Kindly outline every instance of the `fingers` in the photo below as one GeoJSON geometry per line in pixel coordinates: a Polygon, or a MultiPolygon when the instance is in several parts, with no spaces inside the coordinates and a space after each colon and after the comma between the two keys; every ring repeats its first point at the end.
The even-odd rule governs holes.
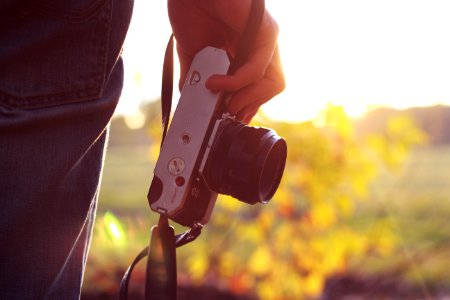
{"type": "Polygon", "coordinates": [[[227,75],[215,75],[209,78],[206,83],[207,88],[216,91],[222,90],[232,93],[232,97],[228,104],[228,111],[236,115],[241,120],[248,120],[252,118],[260,106],[284,90],[285,84],[277,43],[278,33],[278,25],[266,10],[257,39],[246,63],[236,70],[235,74],[227,75]]]}
{"type": "MultiPolygon", "coordinates": [[[[180,61],[180,78],[179,87],[181,88],[194,55],[207,45],[226,50],[230,55],[235,56],[246,22],[251,4],[251,0],[169,0],[169,15],[174,34],[177,41],[177,50],[180,61]]],[[[246,63],[238,68],[232,75],[214,75],[207,80],[206,85],[210,90],[230,92],[232,96],[227,108],[242,121],[247,122],[255,115],[261,105],[272,98],[284,89],[284,78],[277,48],[278,26],[267,10],[265,10],[262,22],[246,63]]]]}
{"type": "Polygon", "coordinates": [[[236,116],[238,120],[245,122],[249,122],[251,119],[257,112],[260,106],[268,101],[281,92],[282,89],[279,84],[269,79],[265,78],[256,83],[246,87],[235,94],[233,96],[229,102],[227,107],[228,111],[236,116]]]}
{"type": "Polygon", "coordinates": [[[252,119],[257,113],[259,109],[259,106],[258,108],[251,110],[249,110],[246,114],[242,116],[238,116],[238,119],[242,121],[241,122],[248,124],[249,124],[252,119]]]}
{"type": "MultiPolygon", "coordinates": [[[[206,82],[206,86],[213,90],[223,90],[233,92],[232,96],[228,104],[227,108],[229,112],[237,116],[238,119],[243,121],[247,120],[250,121],[261,105],[265,103],[284,90],[285,86],[285,82],[278,50],[277,46],[270,62],[261,78],[259,77],[253,77],[249,79],[247,84],[243,85],[239,78],[235,81],[237,75],[229,76],[220,76],[216,75],[212,77],[206,82]]],[[[242,72],[247,72],[247,69],[242,72]]]]}
{"type": "MultiPolygon", "coordinates": [[[[262,78],[266,72],[267,67],[272,60],[277,46],[278,26],[266,10],[258,35],[255,41],[255,45],[251,49],[247,62],[236,70],[235,73],[227,76],[215,76],[211,77],[207,84],[209,89],[216,90],[236,91],[262,78]]],[[[235,55],[235,51],[237,46],[237,42],[232,49],[228,49],[229,52],[235,55]]]]}
{"type": "Polygon", "coordinates": [[[209,78],[206,83],[206,87],[214,91],[218,91],[223,90],[233,92],[237,91],[244,87],[249,85],[258,80],[262,78],[265,70],[261,66],[256,63],[248,62],[236,71],[236,73],[232,75],[214,75],[209,78]]]}

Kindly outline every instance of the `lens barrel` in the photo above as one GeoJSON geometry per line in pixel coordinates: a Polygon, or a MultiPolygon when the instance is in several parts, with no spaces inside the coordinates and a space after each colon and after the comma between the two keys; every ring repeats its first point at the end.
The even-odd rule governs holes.
{"type": "Polygon", "coordinates": [[[208,167],[206,175],[210,188],[219,193],[230,195],[239,200],[250,204],[254,204],[259,202],[266,203],[271,200],[279,185],[282,177],[286,161],[287,153],[287,148],[286,141],[277,135],[275,131],[266,128],[249,126],[242,123],[229,120],[224,120],[221,125],[210,153],[208,167]]]}

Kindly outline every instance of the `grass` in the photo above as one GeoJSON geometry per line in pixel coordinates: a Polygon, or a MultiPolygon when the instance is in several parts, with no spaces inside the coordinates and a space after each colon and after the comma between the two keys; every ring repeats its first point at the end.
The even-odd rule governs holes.
{"type": "Polygon", "coordinates": [[[431,295],[436,288],[450,291],[450,277],[448,273],[450,265],[450,146],[441,146],[439,147],[426,147],[415,150],[404,167],[391,174],[387,172],[372,186],[371,194],[368,200],[360,205],[351,222],[352,227],[363,226],[369,226],[377,219],[385,219],[398,240],[398,250],[391,257],[380,259],[373,257],[365,260],[364,264],[356,267],[357,271],[383,273],[405,279],[411,284],[420,287],[423,296],[431,295]]]}
{"type": "Polygon", "coordinates": [[[100,194],[99,207],[99,212],[104,212],[110,210],[118,212],[122,214],[130,214],[142,211],[149,211],[146,195],[153,176],[154,163],[151,161],[148,147],[143,145],[130,147],[122,146],[115,146],[109,148],[106,156],[100,194]]]}

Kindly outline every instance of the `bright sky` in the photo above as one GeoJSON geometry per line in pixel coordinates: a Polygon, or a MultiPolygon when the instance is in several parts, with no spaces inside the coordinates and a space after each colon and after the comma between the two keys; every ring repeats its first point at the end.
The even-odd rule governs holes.
{"type": "MultiPolygon", "coordinates": [[[[285,91],[262,108],[273,118],[299,121],[312,118],[329,103],[343,105],[348,113],[355,116],[374,106],[385,105],[401,108],[412,106],[423,106],[441,103],[450,104],[450,0],[266,0],[266,5],[279,24],[281,30],[279,41],[287,84],[285,91]]],[[[154,99],[159,97],[163,54],[170,31],[166,10],[166,1],[156,1],[136,0],[134,16],[124,51],[126,71],[126,83],[119,112],[135,113],[137,104],[143,99],[154,99]]]]}

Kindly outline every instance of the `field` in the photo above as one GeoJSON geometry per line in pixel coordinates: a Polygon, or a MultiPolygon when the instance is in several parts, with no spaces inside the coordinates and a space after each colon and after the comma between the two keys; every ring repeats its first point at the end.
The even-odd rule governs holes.
{"type": "Polygon", "coordinates": [[[123,213],[133,214],[144,210],[148,213],[147,194],[149,185],[153,176],[153,163],[150,159],[150,151],[148,147],[144,146],[134,146],[130,147],[122,146],[109,147],[106,157],[101,190],[101,195],[99,205],[99,212],[111,210],[123,213]]]}
{"type": "MultiPolygon", "coordinates": [[[[376,181],[371,187],[368,199],[359,203],[352,218],[348,221],[348,225],[356,230],[369,227],[377,220],[386,220],[395,235],[399,246],[393,254],[387,257],[369,256],[352,262],[346,273],[338,274],[328,281],[323,299],[340,299],[335,291],[340,290],[341,295],[352,293],[365,299],[364,295],[374,295],[374,290],[387,289],[384,299],[442,299],[450,293],[450,146],[437,146],[415,149],[406,164],[395,171],[384,170],[376,181]],[[342,292],[343,286],[353,287],[353,291],[342,292]]],[[[117,285],[124,270],[141,249],[146,246],[149,228],[156,223],[156,216],[149,209],[146,197],[152,174],[153,167],[148,148],[144,146],[136,147],[115,146],[110,148],[106,159],[99,205],[98,217],[86,273],[83,299],[92,299],[91,295],[109,295],[117,292],[117,285]],[[108,237],[104,226],[116,224],[118,235],[122,234],[123,238],[108,237]]],[[[138,284],[142,284],[142,272],[133,280],[138,284]]]]}
{"type": "Polygon", "coordinates": [[[387,172],[376,181],[372,188],[372,195],[366,202],[361,205],[352,220],[352,227],[369,226],[374,219],[385,218],[391,225],[398,240],[399,248],[396,254],[387,259],[379,260],[367,259],[356,267],[358,272],[371,273],[376,276],[383,275],[387,281],[398,280],[412,284],[418,299],[444,299],[439,297],[449,293],[450,289],[450,173],[450,146],[441,146],[437,147],[416,149],[404,167],[393,173],[387,172]]]}

